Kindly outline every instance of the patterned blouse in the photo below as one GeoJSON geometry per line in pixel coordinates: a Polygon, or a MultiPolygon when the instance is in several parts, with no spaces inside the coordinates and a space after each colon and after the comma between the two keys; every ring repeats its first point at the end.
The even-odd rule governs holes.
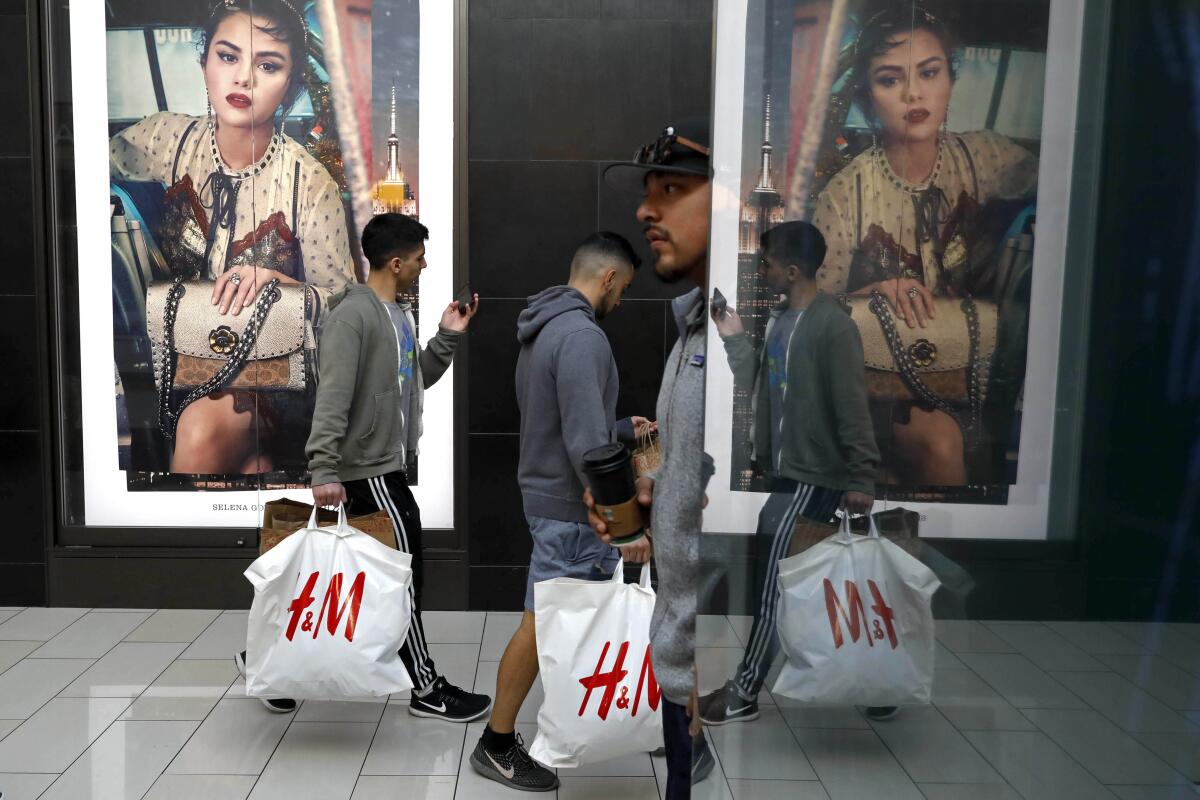
{"type": "Polygon", "coordinates": [[[945,284],[945,272],[951,272],[966,261],[961,240],[952,235],[955,222],[991,200],[1032,199],[1037,189],[1038,161],[1034,155],[1004,136],[988,131],[949,135],[943,142],[931,179],[918,185],[896,176],[881,148],[867,149],[835,175],[819,195],[812,221],[826,238],[827,256],[816,278],[821,289],[835,295],[860,289],[864,279],[853,280],[851,266],[858,249],[873,263],[872,269],[893,277],[900,275],[917,278],[937,294],[953,294],[953,289],[945,284]]]}
{"type": "MultiPolygon", "coordinates": [[[[139,181],[158,181],[169,188],[188,177],[209,224],[215,224],[214,216],[221,216],[225,224],[217,224],[204,279],[213,279],[231,264],[248,263],[275,268],[313,287],[325,299],[355,280],[344,209],[338,187],[323,166],[292,138],[281,134],[276,147],[270,147],[258,163],[237,173],[247,176],[231,182],[238,185],[233,210],[225,215],[218,214],[212,177],[219,169],[215,143],[204,118],[161,111],[115,134],[110,141],[110,172],[116,178],[139,181]],[[269,253],[262,253],[267,226],[279,229],[285,240],[293,236],[298,243],[301,263],[294,266],[273,264],[269,253]]],[[[225,173],[237,172],[225,166],[225,173]]]]}

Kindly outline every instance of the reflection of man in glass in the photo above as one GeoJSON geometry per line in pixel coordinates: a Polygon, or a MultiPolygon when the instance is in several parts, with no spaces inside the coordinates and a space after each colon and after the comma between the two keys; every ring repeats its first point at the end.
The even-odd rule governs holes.
{"type": "MultiPolygon", "coordinates": [[[[945,128],[955,81],[955,39],[940,18],[906,2],[867,18],[856,43],[852,77],[856,102],[872,124],[877,142],[833,177],[817,199],[813,220],[828,242],[829,254],[816,279],[825,292],[867,296],[878,291],[907,329],[928,329],[940,314],[961,314],[958,303],[937,303],[940,297],[988,297],[985,274],[998,257],[1004,226],[996,229],[995,218],[1031,202],[1036,192],[1038,164],[1035,156],[1006,138],[990,131],[955,134],[945,128]]],[[[900,388],[887,376],[868,375],[877,435],[885,447],[885,480],[906,485],[964,485],[969,481],[960,419],[900,388]]]]}
{"type": "MultiPolygon", "coordinates": [[[[354,279],[344,212],[337,184],[302,146],[282,132],[282,119],[304,89],[307,31],[303,18],[287,0],[223,1],[215,7],[203,28],[200,62],[211,108],[207,118],[160,112],[116,134],[110,142],[110,167],[114,179],[158,182],[167,187],[161,225],[153,233],[173,275],[212,281],[210,298],[221,314],[242,315],[269,281],[308,285],[313,308],[324,308],[327,297],[354,279]]],[[[299,392],[239,389],[214,392],[188,406],[178,420],[171,472],[208,474],[257,473],[279,468],[289,452],[301,468],[309,404],[299,392]]]]}
{"type": "MultiPolygon", "coordinates": [[[[776,626],[778,561],[788,555],[798,518],[829,524],[840,505],[852,513],[868,513],[873,504],[879,459],[867,403],[861,338],[856,327],[834,298],[819,291],[815,276],[827,253],[824,238],[812,224],[797,221],[785,223],[765,232],[760,239],[763,256],[761,271],[771,291],[786,297],[771,310],[763,346],[757,352],[735,311],[712,312],[738,385],[754,390],[754,459],[770,478],[771,493],[759,516],[755,586],[760,599],[742,662],[733,680],[700,700],[701,719],[712,726],[758,718],[757,697],[779,648],[776,626]]],[[[870,709],[868,713],[880,719],[890,715],[894,709],[870,709]]]]}

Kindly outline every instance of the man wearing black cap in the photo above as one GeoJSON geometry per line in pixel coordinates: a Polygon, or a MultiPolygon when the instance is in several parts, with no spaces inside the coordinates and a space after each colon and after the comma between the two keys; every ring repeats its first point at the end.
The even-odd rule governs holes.
{"type": "MultiPolygon", "coordinates": [[[[671,303],[680,336],[667,361],[658,398],[657,413],[663,463],[653,476],[638,479],[638,500],[647,509],[657,565],[659,588],[650,632],[653,669],[664,694],[663,719],[668,771],[666,799],[689,798],[691,782],[701,780],[713,769],[713,757],[703,736],[695,703],[695,627],[701,522],[705,483],[713,472],[712,461],[704,452],[705,294],[711,189],[708,126],[706,121],[666,128],[657,140],[639,149],[632,161],[609,165],[604,177],[611,186],[636,192],[643,197],[636,213],[654,255],[656,274],[668,283],[686,280],[697,286],[671,303]]],[[[605,524],[595,513],[591,496],[585,493],[592,526],[605,542],[609,540],[605,524]]]]}

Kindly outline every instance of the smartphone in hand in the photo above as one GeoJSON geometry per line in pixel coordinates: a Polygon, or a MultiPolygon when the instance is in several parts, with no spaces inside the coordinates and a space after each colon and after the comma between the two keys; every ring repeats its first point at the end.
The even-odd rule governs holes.
{"type": "Polygon", "coordinates": [[[713,314],[716,319],[724,319],[727,313],[728,307],[727,300],[718,288],[714,287],[712,302],[712,310],[713,314]]]}
{"type": "Polygon", "coordinates": [[[465,315],[468,311],[470,306],[474,305],[474,295],[469,284],[464,284],[458,292],[455,298],[459,304],[458,309],[459,313],[465,315]]]}

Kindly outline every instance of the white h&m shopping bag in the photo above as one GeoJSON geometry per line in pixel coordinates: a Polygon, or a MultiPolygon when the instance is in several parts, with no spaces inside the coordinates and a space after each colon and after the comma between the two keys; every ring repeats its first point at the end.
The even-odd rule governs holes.
{"type": "Polygon", "coordinates": [[[802,553],[780,561],[778,583],[780,594],[777,628],[787,659],[772,691],[804,702],[869,706],[893,706],[930,703],[934,661],[934,623],[930,601],[940,582],[926,566],[880,535],[871,517],[869,536],[852,534],[845,514],[839,532],[802,553]]]}
{"type": "Polygon", "coordinates": [[[307,528],[292,534],[259,558],[244,573],[256,590],[248,620],[246,668],[247,695],[256,697],[337,700],[367,700],[411,688],[413,684],[397,652],[408,634],[412,612],[409,588],[412,580],[411,555],[391,548],[346,524],[345,508],[340,508],[337,525],[318,529],[315,507],[307,528]]]}
{"type": "Polygon", "coordinates": [[[531,757],[552,768],[572,768],[635,753],[653,751],[662,745],[661,694],[651,666],[649,629],[655,602],[648,564],[643,565],[639,584],[624,584],[622,560],[610,581],[597,582],[562,577],[534,584],[537,647],[545,700],[538,714],[539,732],[530,750],[531,757]]]}

